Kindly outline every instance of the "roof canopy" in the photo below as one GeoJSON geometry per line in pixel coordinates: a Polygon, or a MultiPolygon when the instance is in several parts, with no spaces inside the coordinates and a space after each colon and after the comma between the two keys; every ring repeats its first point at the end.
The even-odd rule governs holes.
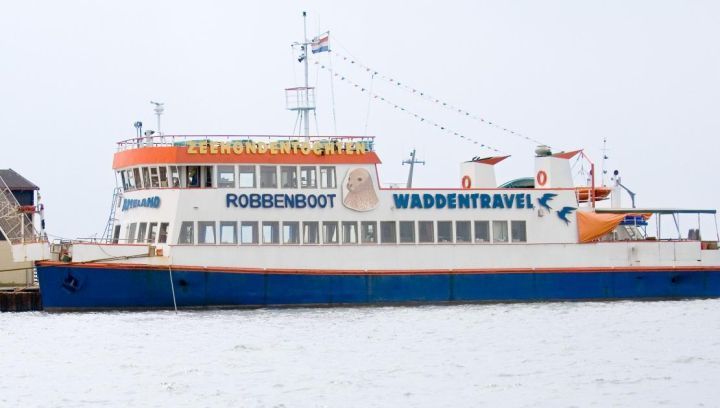
{"type": "Polygon", "coordinates": [[[3,180],[10,190],[19,190],[23,191],[32,190],[39,190],[39,187],[34,184],[16,172],[12,169],[0,169],[0,176],[3,180]]]}

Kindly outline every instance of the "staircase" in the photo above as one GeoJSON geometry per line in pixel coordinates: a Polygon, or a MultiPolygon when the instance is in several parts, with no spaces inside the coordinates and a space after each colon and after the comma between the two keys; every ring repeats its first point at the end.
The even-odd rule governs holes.
{"type": "Polygon", "coordinates": [[[122,199],[122,190],[120,187],[116,187],[113,192],[112,202],[109,217],[104,231],[102,237],[102,242],[108,243],[112,241],[113,237],[113,231],[115,224],[117,220],[116,216],[116,210],[120,207],[122,199]]]}
{"type": "Polygon", "coordinates": [[[29,242],[36,242],[40,237],[34,228],[31,216],[27,214],[35,211],[34,207],[26,209],[29,211],[23,211],[25,208],[19,204],[17,200],[1,176],[0,179],[0,231],[11,244],[15,244],[29,242]]]}

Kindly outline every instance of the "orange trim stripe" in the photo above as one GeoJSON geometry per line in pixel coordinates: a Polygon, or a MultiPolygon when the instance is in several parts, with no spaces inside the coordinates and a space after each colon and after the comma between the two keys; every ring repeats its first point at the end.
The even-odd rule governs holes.
{"type": "Polygon", "coordinates": [[[277,164],[379,164],[380,160],[375,152],[368,152],[364,154],[333,154],[323,155],[295,153],[285,154],[272,154],[268,152],[261,154],[187,154],[187,146],[161,146],[159,147],[145,147],[123,151],[115,153],[113,161],[113,169],[118,169],[140,165],[185,164],[246,163],[256,164],[260,163],[277,164]]]}

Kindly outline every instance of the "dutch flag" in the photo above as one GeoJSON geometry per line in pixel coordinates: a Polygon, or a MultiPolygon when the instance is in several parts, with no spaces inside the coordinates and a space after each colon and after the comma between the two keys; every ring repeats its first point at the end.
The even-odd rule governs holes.
{"type": "Polygon", "coordinates": [[[312,52],[313,54],[321,52],[329,52],[329,32],[320,35],[314,38],[313,38],[311,46],[312,46],[312,52]]]}

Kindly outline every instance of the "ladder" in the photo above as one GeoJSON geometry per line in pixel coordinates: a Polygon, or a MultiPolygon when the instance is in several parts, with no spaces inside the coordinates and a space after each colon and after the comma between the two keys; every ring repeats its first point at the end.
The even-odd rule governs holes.
{"type": "MultiPolygon", "coordinates": [[[[40,236],[36,232],[31,218],[25,213],[17,200],[10,189],[0,176],[0,231],[11,244],[35,241],[40,236]]],[[[34,206],[32,210],[34,213],[34,206]]]]}
{"type": "Polygon", "coordinates": [[[120,187],[116,187],[113,192],[113,196],[112,201],[110,212],[106,226],[102,236],[102,241],[108,243],[112,241],[113,237],[113,231],[117,218],[115,217],[117,208],[120,207],[122,199],[122,190],[120,187]]]}

